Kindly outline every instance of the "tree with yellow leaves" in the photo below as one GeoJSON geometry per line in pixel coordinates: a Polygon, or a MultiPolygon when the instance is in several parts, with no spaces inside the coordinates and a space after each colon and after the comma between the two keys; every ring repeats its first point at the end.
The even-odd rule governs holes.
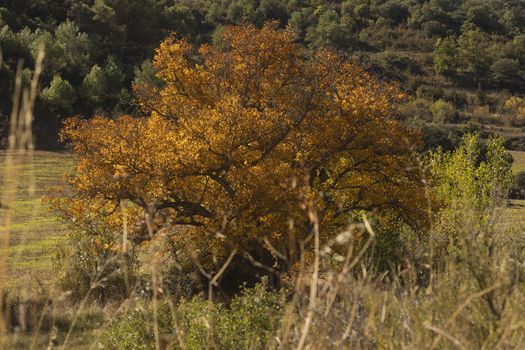
{"type": "Polygon", "coordinates": [[[425,222],[424,188],[415,156],[418,136],[396,119],[396,104],[405,97],[396,87],[376,80],[361,69],[328,50],[321,50],[311,56],[295,41],[291,31],[274,29],[270,23],[259,29],[253,26],[228,27],[221,34],[220,45],[194,47],[185,40],[170,36],[157,49],[153,64],[162,85],[141,84],[134,87],[137,102],[144,113],[143,117],[124,116],[114,119],[97,116],[90,120],[68,119],[62,131],[62,138],[71,144],[78,161],[76,171],[70,182],[72,195],[62,201],[60,207],[79,222],[98,212],[105,212],[108,223],[118,225],[122,203],[132,212],[129,239],[135,242],[148,240],[162,230],[183,244],[200,245],[223,259],[233,250],[250,254],[262,250],[289,262],[297,261],[300,240],[309,235],[313,225],[306,212],[315,213],[325,241],[341,230],[356,212],[374,211],[384,225],[404,223],[415,225],[425,222]]]}

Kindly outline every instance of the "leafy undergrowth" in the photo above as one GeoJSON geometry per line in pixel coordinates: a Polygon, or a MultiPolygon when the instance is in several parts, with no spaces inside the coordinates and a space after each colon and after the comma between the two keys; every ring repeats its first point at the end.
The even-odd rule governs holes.
{"type": "MultiPolygon", "coordinates": [[[[435,176],[434,191],[447,205],[435,215],[433,226],[418,235],[408,230],[395,236],[392,232],[374,231],[377,223],[363,218],[363,223],[352,224],[332,241],[306,251],[299,267],[282,274],[280,289],[266,279],[229,297],[223,294],[219,285],[205,293],[186,296],[180,293],[182,281],[173,279],[165,256],[157,248],[125,298],[103,303],[88,297],[97,288],[108,291],[115,286],[105,284],[111,275],[93,282],[84,299],[74,304],[67,300],[68,291],[56,291],[48,303],[13,298],[10,328],[12,332],[7,344],[20,348],[117,349],[368,349],[519,349],[525,342],[525,266],[523,224],[518,222],[509,225],[505,197],[496,195],[495,189],[508,187],[511,173],[500,141],[492,141],[487,161],[477,162],[476,137],[468,137],[456,152],[449,154],[436,153],[431,157],[435,176]],[[380,267],[378,257],[389,254],[389,262],[395,261],[392,245],[398,245],[402,258],[389,267],[380,267]],[[39,323],[30,322],[30,315],[39,315],[39,323]],[[25,328],[21,323],[21,310],[25,310],[25,328]]],[[[120,276],[122,269],[118,265],[112,276],[120,276]]],[[[191,271],[179,270],[181,274],[191,275],[191,271]]],[[[109,300],[116,295],[104,295],[109,300]]],[[[314,237],[320,233],[314,229],[314,237]]]]}

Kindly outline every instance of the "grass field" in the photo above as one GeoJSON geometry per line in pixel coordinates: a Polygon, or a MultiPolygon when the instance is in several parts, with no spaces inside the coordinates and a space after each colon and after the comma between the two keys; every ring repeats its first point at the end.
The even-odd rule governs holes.
{"type": "Polygon", "coordinates": [[[517,173],[521,171],[525,171],[525,152],[523,151],[509,151],[509,152],[512,156],[514,160],[513,166],[513,170],[516,174],[517,173]]]}
{"type": "MultiPolygon", "coordinates": [[[[10,210],[13,217],[9,230],[4,226],[0,226],[0,235],[10,231],[10,238],[8,250],[0,249],[0,254],[8,254],[7,275],[0,281],[0,285],[12,290],[23,290],[29,293],[38,293],[41,288],[46,288],[53,280],[52,259],[57,241],[66,229],[45,207],[41,199],[43,195],[47,194],[64,181],[64,174],[70,170],[73,162],[71,157],[67,154],[48,152],[36,152],[31,162],[27,159],[17,165],[16,172],[16,186],[13,195],[16,200],[10,203],[1,203],[0,210],[1,218],[10,210]],[[30,191],[32,183],[35,191],[30,191]]],[[[96,345],[97,337],[104,314],[102,310],[94,309],[88,312],[83,311],[81,317],[92,320],[76,328],[71,340],[68,344],[68,349],[83,349],[90,348],[96,345]]],[[[504,213],[509,224],[517,227],[523,225],[525,216],[525,200],[511,200],[504,213]]],[[[34,336],[28,332],[8,339],[11,348],[29,348],[34,336]]],[[[525,169],[525,152],[510,151],[515,160],[513,166],[514,173],[525,169]]],[[[45,348],[53,334],[45,331],[36,336],[36,348],[45,348]]],[[[0,190],[0,195],[4,194],[6,188],[14,188],[5,183],[5,175],[2,179],[3,185],[0,190]]],[[[63,318],[70,322],[72,315],[65,312],[63,318]]],[[[4,162],[4,155],[0,153],[0,160],[4,162]]],[[[63,331],[59,336],[63,338],[63,331]]]]}
{"type": "MultiPolygon", "coordinates": [[[[66,229],[46,207],[41,198],[63,183],[65,174],[72,168],[73,162],[70,155],[62,153],[37,151],[31,158],[16,159],[15,177],[13,183],[6,183],[5,153],[0,154],[2,174],[0,192],[0,198],[5,198],[6,189],[11,189],[14,200],[9,203],[0,203],[0,235],[10,234],[8,249],[0,247],[0,256],[7,254],[7,272],[0,281],[0,288],[6,288],[13,296],[34,295],[44,295],[53,280],[52,258],[54,254],[57,241],[64,233],[66,229]],[[6,214],[11,214],[12,219],[10,228],[3,226],[6,214]]],[[[68,344],[66,349],[86,349],[91,347],[96,339],[96,332],[99,320],[103,317],[101,310],[95,309],[95,311],[83,311],[77,327],[68,344]],[[85,325],[82,317],[95,318],[85,325]]],[[[50,342],[55,336],[54,332],[42,331],[35,334],[31,332],[14,333],[5,340],[6,349],[49,349],[50,342]]],[[[63,304],[59,317],[63,319],[62,323],[69,324],[75,315],[75,309],[67,309],[63,304]]],[[[58,333],[58,339],[64,339],[64,330],[58,333]]]]}
{"type": "MultiPolygon", "coordinates": [[[[61,153],[39,151],[34,154],[32,163],[27,160],[20,163],[16,169],[18,185],[14,194],[15,201],[8,204],[3,202],[0,208],[0,217],[4,216],[9,209],[13,217],[10,227],[7,274],[0,284],[9,288],[25,287],[36,288],[44,286],[50,282],[52,258],[57,239],[64,233],[65,227],[50,213],[42,202],[41,197],[63,182],[64,176],[72,167],[72,160],[69,155],[61,153]],[[31,182],[35,185],[33,193],[29,193],[28,186],[31,182]]],[[[525,215],[525,200],[512,200],[507,211],[510,222],[523,222],[525,215]]],[[[525,152],[515,151],[510,151],[514,159],[513,169],[515,173],[525,170],[525,152]]],[[[7,187],[3,176],[3,185],[0,189],[0,196],[7,187]]],[[[8,229],[4,226],[0,226],[0,234],[5,234],[8,229]]],[[[0,159],[3,168],[4,154],[0,154],[0,159]]],[[[0,248],[0,254],[6,254],[5,249],[0,248]]],[[[4,225],[2,220],[0,225],[4,225]]]]}
{"type": "Polygon", "coordinates": [[[6,188],[13,192],[10,197],[14,200],[9,203],[1,203],[0,212],[0,217],[5,218],[6,215],[11,215],[11,224],[9,228],[4,226],[5,220],[0,221],[0,235],[9,234],[9,243],[8,248],[0,247],[0,254],[8,254],[7,272],[0,284],[10,289],[15,288],[38,288],[44,286],[50,282],[52,257],[56,241],[64,231],[64,227],[58,221],[45,207],[41,198],[64,180],[64,174],[72,167],[72,160],[67,154],[37,151],[31,158],[23,157],[15,160],[15,178],[10,180],[14,183],[6,183],[5,154],[0,154],[0,160],[2,164],[2,185],[0,193],[4,199],[6,188]]]}

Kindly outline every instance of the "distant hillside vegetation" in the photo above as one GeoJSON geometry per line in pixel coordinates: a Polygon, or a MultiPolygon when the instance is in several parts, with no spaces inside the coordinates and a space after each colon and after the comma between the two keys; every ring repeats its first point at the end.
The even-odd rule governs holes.
{"type": "MultiPolygon", "coordinates": [[[[465,127],[481,129],[481,124],[489,124],[512,128],[513,136],[507,138],[508,148],[523,149],[525,144],[521,129],[525,124],[525,103],[522,97],[525,90],[525,2],[518,0],[351,0],[343,1],[253,0],[0,0],[0,46],[3,56],[0,85],[0,116],[4,126],[9,112],[17,62],[23,58],[26,67],[31,67],[39,45],[44,44],[47,54],[46,65],[41,87],[42,93],[36,109],[35,130],[39,147],[57,147],[56,132],[65,117],[73,115],[89,117],[96,113],[111,115],[123,113],[138,113],[133,102],[131,88],[133,81],[155,80],[154,71],[150,62],[155,47],[171,32],[187,37],[194,43],[213,42],[224,26],[230,24],[253,23],[259,26],[273,19],[281,26],[290,26],[301,43],[312,49],[329,45],[383,78],[397,81],[414,98],[403,107],[403,115],[414,125],[423,128],[428,147],[439,145],[449,148],[456,144],[465,127]]],[[[25,68],[26,84],[32,70],[25,68]]]]}

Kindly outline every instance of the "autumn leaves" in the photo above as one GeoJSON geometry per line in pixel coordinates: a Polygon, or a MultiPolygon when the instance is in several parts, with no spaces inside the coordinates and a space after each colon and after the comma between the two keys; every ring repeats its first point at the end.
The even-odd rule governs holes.
{"type": "Polygon", "coordinates": [[[268,24],[259,29],[253,26],[225,28],[218,46],[204,45],[197,48],[173,35],[164,41],[156,52],[154,65],[162,85],[135,85],[136,99],[145,115],[137,118],[126,116],[110,120],[99,116],[88,121],[68,120],[62,132],[63,139],[71,143],[78,160],[77,171],[70,183],[73,195],[63,200],[61,208],[76,207],[89,202],[89,208],[73,211],[79,216],[105,207],[105,221],[118,223],[117,208],[124,199],[137,212],[133,235],[147,239],[144,214],[151,218],[155,230],[183,225],[196,243],[220,252],[235,247],[249,252],[266,241],[285,256],[297,247],[290,247],[286,237],[292,221],[299,238],[308,235],[311,225],[304,211],[305,200],[315,208],[325,236],[346,225],[352,212],[374,210],[386,225],[403,222],[416,225],[424,223],[423,190],[413,152],[418,140],[412,131],[394,119],[396,104],[403,96],[395,87],[379,82],[357,67],[345,61],[332,51],[322,50],[312,56],[296,43],[291,32],[277,29],[268,24]]]}

